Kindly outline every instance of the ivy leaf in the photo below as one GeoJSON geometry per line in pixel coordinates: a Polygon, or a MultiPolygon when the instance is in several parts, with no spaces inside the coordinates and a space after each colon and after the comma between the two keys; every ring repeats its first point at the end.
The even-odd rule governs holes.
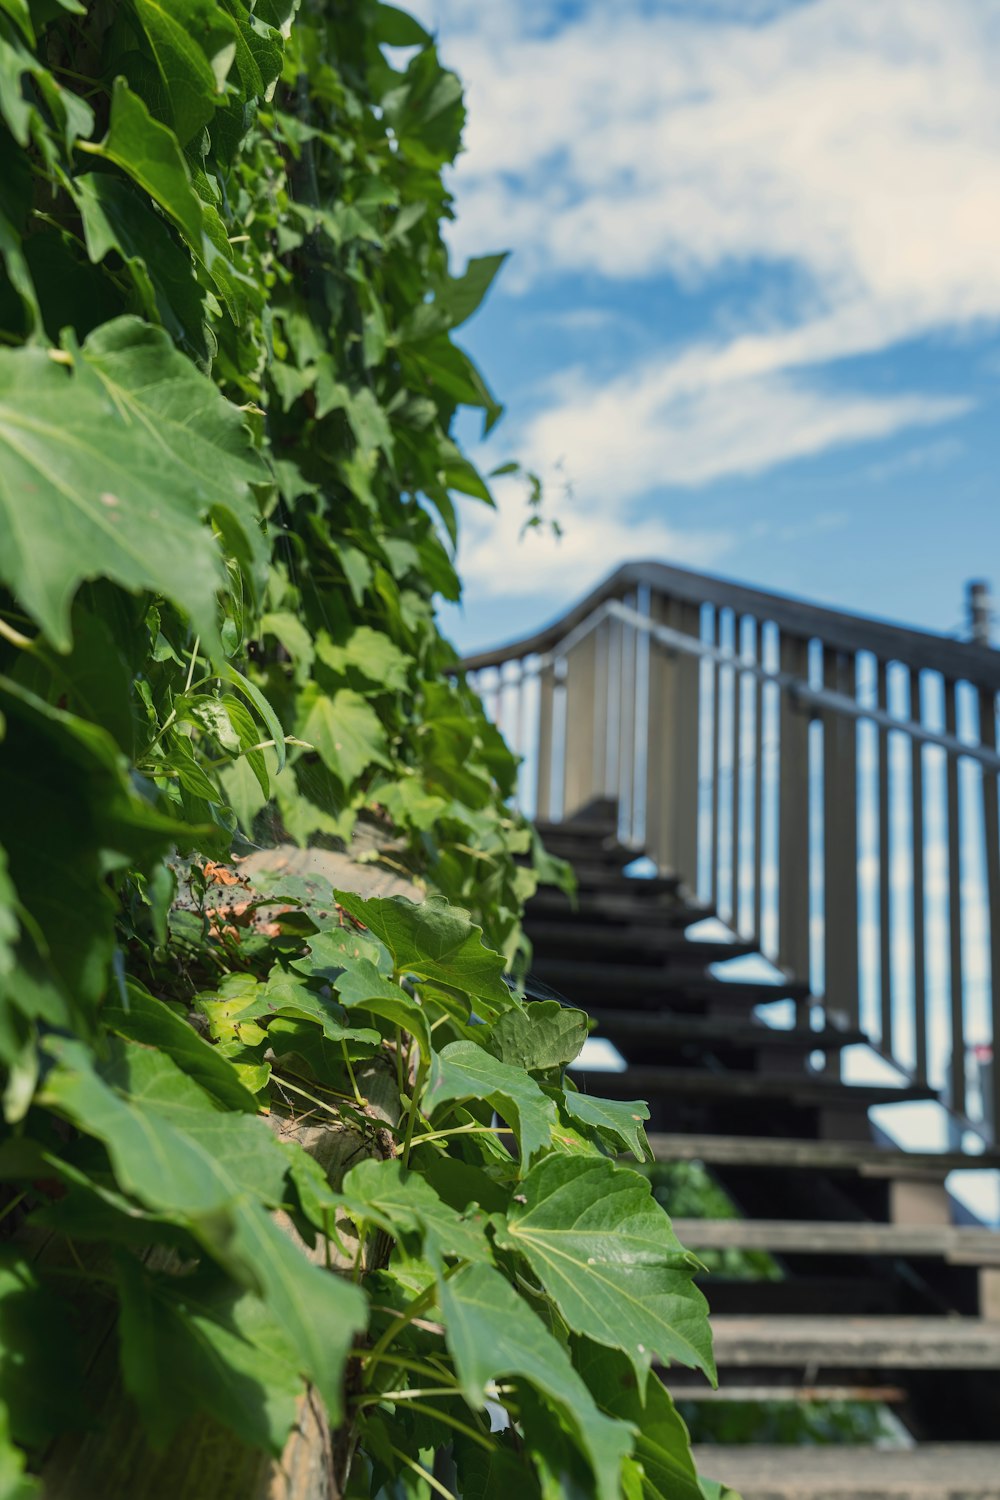
{"type": "MultiPolygon", "coordinates": [[[[338,981],[342,971],[355,961],[365,958],[381,973],[389,974],[391,966],[391,958],[377,938],[346,925],[327,928],[309,937],[309,955],[292,961],[292,968],[301,973],[323,975],[338,981]]],[[[334,892],[338,900],[340,893],[334,892]]]]}
{"type": "Polygon", "coordinates": [[[310,990],[304,982],[281,970],[274,971],[264,988],[262,997],[269,1011],[278,1015],[302,1018],[316,1022],[328,1039],[335,1042],[354,1041],[377,1046],[381,1043],[380,1033],[374,1029],[353,1027],[345,1023],[345,1013],[339,1006],[310,990]]]}
{"type": "Polygon", "coordinates": [[[56,1027],[68,1025],[73,1004],[87,1017],[104,991],[114,947],[115,904],[107,876],[131,865],[146,869],[175,843],[179,835],[192,836],[199,832],[159,813],[136,794],[127,776],[125,761],[106,731],[48,704],[8,679],[0,676],[0,703],[6,716],[6,735],[0,743],[0,843],[5,849],[25,933],[18,950],[17,1004],[56,1027]],[[59,878],[53,879],[51,834],[40,838],[37,795],[39,768],[44,768],[46,829],[58,830],[59,878]]]}
{"type": "Polygon", "coordinates": [[[260,455],[253,449],[243,414],[220,394],[219,389],[176,349],[163,331],[126,316],[93,331],[82,350],[89,366],[96,371],[118,410],[147,433],[161,450],[157,472],[173,466],[180,481],[200,500],[203,511],[226,512],[230,522],[228,536],[257,567],[263,563],[262,534],[249,486],[268,482],[270,475],[260,455]]]}
{"type": "Polygon", "coordinates": [[[341,1192],[345,1211],[359,1223],[365,1221],[376,1225],[395,1238],[418,1237],[425,1254],[439,1259],[447,1257],[472,1261],[489,1261],[492,1255],[484,1233],[486,1216],[478,1210],[466,1215],[460,1214],[442,1200],[422,1175],[406,1171],[398,1160],[366,1160],[353,1167],[344,1178],[341,1192]]]}
{"type": "Polygon", "coordinates": [[[478,1099],[488,1103],[502,1116],[515,1132],[525,1162],[550,1144],[552,1130],[557,1122],[555,1106],[532,1078],[521,1070],[498,1060],[472,1041],[455,1041],[434,1056],[429,1082],[423,1097],[424,1111],[429,1114],[442,1104],[455,1100],[478,1099]]]}
{"type": "Polygon", "coordinates": [[[146,1205],[184,1222],[220,1263],[265,1302],[294,1345],[299,1372],[316,1383],[336,1422],[340,1416],[342,1374],[354,1334],[365,1325],[365,1300],[357,1288],[310,1263],[295,1244],[283,1234],[262,1205],[281,1202],[288,1156],[260,1120],[223,1113],[161,1053],[127,1044],[114,1056],[111,1075],[119,1087],[113,1088],[94,1070],[87,1052],[76,1042],[52,1037],[45,1044],[59,1064],[47,1077],[42,1101],[107,1147],[119,1183],[146,1205]]]}
{"type": "Polygon", "coordinates": [[[364,899],[351,892],[335,892],[339,904],[383,942],[392,956],[394,973],[410,974],[474,996],[480,1013],[488,1020],[515,1004],[503,977],[505,962],[501,955],[484,946],[481,929],[460,908],[452,907],[442,896],[431,896],[418,905],[401,897],[364,899]]]}
{"type": "Polygon", "coordinates": [[[572,1330],[627,1354],[643,1392],[654,1356],[700,1369],[716,1381],[705,1298],[692,1281],[698,1263],[675,1238],[668,1216],[652,1197],[648,1180],[605,1159],[549,1156],[527,1173],[508,1215],[507,1230],[498,1243],[520,1251],[572,1330]]]}
{"type": "Polygon", "coordinates": [[[138,183],[178,225],[196,254],[202,255],[204,227],[202,204],[192,186],[187,166],[176,137],[169,128],[153,118],[141,97],[130,89],[123,78],[116,78],[113,88],[109,131],[100,146],[92,149],[117,165],[138,183]]]}
{"type": "Polygon", "coordinates": [[[612,1150],[629,1149],[640,1162],[653,1160],[652,1151],[647,1140],[643,1122],[649,1118],[649,1108],[643,1100],[611,1101],[567,1089],[559,1103],[570,1119],[594,1133],[612,1150]]]}
{"type": "Polygon", "coordinates": [[[130,183],[103,170],[73,178],[73,191],[81,216],[88,255],[95,265],[114,252],[120,255],[128,269],[147,315],[162,324],[174,340],[187,346],[196,359],[208,359],[204,325],[204,293],[197,280],[190,254],[169,232],[165,233],[162,217],[130,183]]]}
{"type": "Polygon", "coordinates": [[[392,981],[384,977],[370,960],[362,957],[348,961],[344,971],[336,980],[337,991],[342,1004],[349,1010],[360,1009],[382,1017],[405,1030],[416,1039],[424,1062],[430,1063],[432,1051],[431,1031],[427,1016],[419,1001],[392,981]]]}
{"type": "Polygon", "coordinates": [[[209,1412],[253,1447],[264,1446],[279,1454],[295,1417],[301,1382],[292,1360],[276,1357],[273,1338],[265,1353],[246,1338],[247,1324],[253,1326],[252,1294],[243,1293],[224,1322],[191,1303],[190,1278],[151,1276],[132,1256],[120,1255],[115,1269],[120,1308],[118,1329],[124,1382],[139,1409],[154,1448],[163,1449],[181,1424],[196,1414],[209,1412]]]}
{"type": "Polygon", "coordinates": [[[324,693],[315,682],[309,682],[299,698],[299,736],[314,746],[326,766],[346,786],[351,786],[371,764],[388,764],[385,731],[375,711],[361,694],[349,688],[341,689],[331,696],[324,693]]]}
{"type": "Polygon", "coordinates": [[[19,932],[19,925],[16,914],[16,893],[8,872],[8,864],[6,852],[0,845],[0,982],[10,975],[14,966],[14,948],[19,932]]]}
{"type": "Polygon", "coordinates": [[[588,1035],[588,1019],[585,1013],[554,1001],[531,1002],[523,1008],[509,1010],[493,1024],[486,1039],[487,1050],[504,1063],[533,1072],[546,1072],[564,1067],[578,1055],[588,1035]]]}
{"type": "Polygon", "coordinates": [[[236,51],[236,28],[212,0],[171,0],[170,11],[156,0],[135,0],[136,10],[147,37],[170,103],[171,124],[181,145],[186,146],[192,138],[211,118],[236,51]]]}
{"type": "Polygon", "coordinates": [[[125,998],[106,1003],[101,1012],[103,1023],[120,1036],[147,1046],[159,1048],[224,1107],[238,1112],[257,1113],[255,1098],[242,1084],[232,1066],[180,1016],[134,981],[129,981],[125,998]]]}
{"type": "Polygon", "coordinates": [[[573,1339],[573,1362],[603,1412],[634,1425],[638,1432],[634,1454],[642,1467],[642,1500],[704,1500],[691,1453],[689,1433],[667,1390],[654,1374],[649,1381],[643,1398],[633,1370],[627,1358],[587,1339],[573,1339]]]}
{"type": "MultiPolygon", "coordinates": [[[[142,423],[131,421],[111,403],[93,375],[67,374],[38,349],[0,350],[0,574],[59,651],[70,646],[70,601],[82,580],[104,576],[131,590],[147,589],[165,595],[189,614],[205,640],[216,638],[216,592],[222,581],[221,554],[201,522],[213,503],[203,484],[193,484],[181,466],[167,461],[163,446],[142,423]],[[24,506],[24,494],[32,495],[31,507],[24,506]]],[[[220,464],[227,462],[225,432],[220,428],[220,464]]],[[[203,379],[192,370],[195,388],[203,379]]]]}
{"type": "Polygon", "coordinates": [[[410,667],[410,660],[385,633],[363,625],[354,630],[344,645],[335,645],[323,631],[316,641],[316,654],[323,663],[341,674],[351,667],[368,681],[380,685],[384,691],[402,691],[406,689],[410,667]]]}
{"type": "MultiPolygon", "coordinates": [[[[78,1419],[82,1377],[72,1304],[64,1300],[51,1284],[46,1285],[24,1252],[12,1243],[0,1247],[0,1318],[3,1328],[3,1356],[0,1360],[0,1405],[15,1442],[38,1449],[57,1433],[78,1419]]],[[[3,1455],[0,1447],[0,1475],[3,1469],[3,1455]]],[[[5,1500],[7,1491],[0,1489],[5,1500]]]]}
{"type": "Polygon", "coordinates": [[[632,1427],[602,1415],[566,1353],[540,1319],[494,1267],[476,1264],[463,1268],[455,1276],[439,1279],[439,1300],[444,1319],[445,1335],[465,1398],[474,1409],[482,1409],[490,1382],[519,1377],[531,1383],[576,1435],[594,1473],[598,1500],[619,1500],[619,1470],[632,1445],[632,1427]]]}

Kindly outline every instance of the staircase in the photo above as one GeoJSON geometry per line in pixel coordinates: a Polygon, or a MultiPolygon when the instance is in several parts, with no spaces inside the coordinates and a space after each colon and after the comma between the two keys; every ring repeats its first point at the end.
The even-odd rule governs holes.
{"type": "Polygon", "coordinates": [[[1000,1169],[992,1139],[996,1078],[969,1070],[969,1041],[986,1051],[1000,1000],[1000,862],[996,738],[997,654],[645,563],[624,569],[545,633],[464,663],[524,760],[519,794],[549,849],[574,867],[576,897],[544,886],[526,909],[534,978],[591,1013],[595,1033],[619,1052],[625,1070],[575,1074],[580,1087],[608,1096],[649,1101],[651,1145],[658,1162],[700,1162],[743,1217],[674,1220],[680,1239],[696,1252],[767,1252],[778,1274],[760,1280],[706,1274],[721,1388],[715,1393],[694,1373],[671,1369],[669,1387],[690,1413],[724,1402],[861,1402],[893,1413],[890,1445],[700,1445],[699,1471],[730,1484],[747,1500],[1000,1500],[1000,1238],[948,1195],[948,1173],[1000,1169]],[[870,1120],[871,1108],[947,1100],[951,1150],[904,1150],[870,1120]],[[840,1065],[845,1049],[865,1044],[895,1067],[859,1083],[840,1065]],[[784,1026],[768,1024],[760,1007],[784,1001],[784,1026]],[[969,924],[978,900],[989,921],[985,936],[969,924]],[[642,855],[648,878],[629,868],[642,855]]]}

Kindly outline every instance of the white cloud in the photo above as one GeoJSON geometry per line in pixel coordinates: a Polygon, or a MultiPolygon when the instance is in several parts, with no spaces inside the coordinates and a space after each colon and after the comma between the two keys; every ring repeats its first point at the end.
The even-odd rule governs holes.
{"type": "Polygon", "coordinates": [[[581,379],[568,382],[562,396],[526,425],[520,439],[526,462],[546,474],[562,463],[585,505],[606,503],[608,495],[623,503],[660,487],[699,486],[728,475],[753,475],[781,462],[810,455],[839,444],[884,437],[911,425],[939,422],[960,414],[968,405],[962,400],[919,396],[877,397],[830,392],[780,373],[729,379],[711,374],[704,366],[692,379],[679,379],[677,360],[655,361],[613,381],[594,386],[581,379]]]}
{"type": "Polygon", "coordinates": [[[457,2],[441,6],[443,49],[467,80],[470,102],[467,147],[457,175],[461,247],[492,245],[499,232],[519,250],[519,275],[580,269],[618,278],[672,271],[705,274],[754,257],[801,267],[825,307],[867,303],[905,328],[922,328],[1000,314],[1000,103],[994,83],[1000,59],[1000,5],[990,0],[815,0],[777,13],[763,25],[745,20],[627,4],[585,6],[577,18],[562,24],[525,3],[483,8],[457,2]]]}
{"type": "Polygon", "coordinates": [[[607,504],[598,509],[556,499],[546,506],[546,515],[561,522],[564,534],[557,538],[547,526],[521,534],[528,515],[523,488],[514,480],[496,482],[497,511],[476,510],[466,514],[461,543],[461,572],[470,595],[477,598],[547,596],[557,603],[569,594],[582,593],[622,562],[648,556],[695,567],[709,567],[733,542],[724,532],[677,530],[658,518],[636,521],[607,504]]]}
{"type": "MultiPolygon", "coordinates": [[[[419,0],[423,15],[440,26],[442,53],[462,74],[470,93],[467,149],[454,176],[459,215],[453,242],[459,254],[480,253],[502,241],[516,251],[507,287],[578,274],[612,281],[672,275],[697,282],[765,264],[781,273],[783,305],[728,307],[714,334],[665,348],[609,382],[584,369],[566,371],[511,439],[526,462],[547,475],[562,460],[578,495],[560,555],[588,547],[588,574],[599,573],[622,555],[669,555],[679,535],[662,521],[636,521],[637,501],[660,488],[700,486],[727,476],[758,474],[789,460],[948,421],[970,408],[959,396],[852,390],[822,372],[835,361],[878,353],[913,338],[1000,321],[1000,0],[808,0],[804,3],[617,1],[612,7],[589,0],[571,14],[551,0],[514,0],[488,8],[460,0],[419,0]]],[[[502,516],[465,551],[465,567],[498,546],[518,576],[549,582],[557,554],[536,569],[508,550],[513,534],[502,516]]],[[[719,556],[734,539],[715,537],[707,551],[719,556]]],[[[592,309],[576,313],[582,329],[592,309]]]]}

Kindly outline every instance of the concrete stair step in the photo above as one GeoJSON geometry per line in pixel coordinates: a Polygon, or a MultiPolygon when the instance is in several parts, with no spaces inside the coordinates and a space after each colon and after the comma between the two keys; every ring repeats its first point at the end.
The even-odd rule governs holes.
{"type": "Polygon", "coordinates": [[[882,1449],[867,1445],[832,1444],[812,1447],[748,1445],[696,1445],[694,1455],[699,1474],[730,1484],[746,1500],[997,1500],[1000,1495],[1000,1444],[924,1444],[910,1449],[882,1449]]]}
{"type": "Polygon", "coordinates": [[[866,1038],[860,1030],[827,1027],[822,1030],[800,1028],[782,1029],[769,1026],[752,1018],[675,1013],[670,1012],[617,1010],[612,1008],[591,1008],[589,1013],[596,1026],[596,1034],[616,1043],[640,1043],[644,1045],[698,1043],[717,1048],[745,1049],[758,1047],[793,1052],[829,1051],[864,1042],[866,1038]]]}
{"type": "Polygon", "coordinates": [[[812,1372],[829,1369],[1000,1370],[1000,1321],[954,1316],[804,1316],[721,1316],[711,1319],[715,1354],[719,1367],[802,1369],[812,1372]]]}
{"type": "Polygon", "coordinates": [[[953,1264],[978,1265],[1000,1265],[1000,1231],[944,1225],[906,1225],[871,1222],[852,1223],[753,1219],[703,1220],[682,1218],[673,1220],[675,1231],[686,1247],[697,1251],[731,1249],[827,1256],[891,1256],[941,1259],[953,1264]]]}
{"type": "Polygon", "coordinates": [[[703,1134],[658,1133],[649,1136],[655,1158],[662,1161],[698,1161],[708,1165],[769,1169],[789,1169],[853,1174],[877,1178],[913,1177],[940,1181],[954,1170],[991,1170],[1000,1168],[1000,1152],[992,1151],[975,1155],[963,1152],[904,1152],[865,1141],[838,1141],[703,1134]]]}
{"type": "Polygon", "coordinates": [[[934,1091],[919,1085],[848,1084],[803,1072],[775,1075],[745,1071],[706,1072],[701,1069],[631,1065],[624,1072],[572,1073],[577,1082],[584,1078],[587,1093],[618,1099],[673,1100],[711,1100],[752,1108],[766,1102],[805,1108],[864,1110],[875,1105],[935,1099],[934,1091]]]}

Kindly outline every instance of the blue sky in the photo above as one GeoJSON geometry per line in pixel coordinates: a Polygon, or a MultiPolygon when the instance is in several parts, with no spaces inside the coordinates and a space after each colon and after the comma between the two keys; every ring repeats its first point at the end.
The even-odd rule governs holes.
{"type": "Polygon", "coordinates": [[[495,517],[469,503],[460,558],[467,600],[445,625],[466,649],[524,632],[545,621],[628,557],[652,556],[949,633],[961,629],[963,583],[972,576],[1000,577],[998,485],[1000,365],[1000,6],[997,0],[710,0],[685,3],[419,0],[411,6],[438,34],[442,55],[468,85],[467,148],[452,179],[459,219],[450,236],[456,262],[500,248],[514,252],[485,307],[460,335],[507,406],[505,420],[480,450],[477,427],[464,429],[485,468],[517,456],[544,476],[564,537],[520,536],[524,486],[501,480],[495,517]]]}

